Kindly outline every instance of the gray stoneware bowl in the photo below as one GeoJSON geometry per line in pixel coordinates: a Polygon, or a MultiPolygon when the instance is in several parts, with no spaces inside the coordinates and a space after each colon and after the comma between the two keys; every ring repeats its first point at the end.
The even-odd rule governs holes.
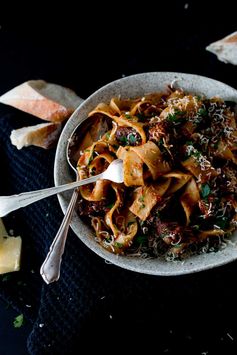
{"type": "MultiPolygon", "coordinates": [[[[231,100],[237,102],[237,90],[236,90],[225,84],[212,79],[197,75],[169,72],[153,72],[134,75],[120,79],[108,84],[95,92],[80,105],[68,121],[61,135],[56,152],[54,172],[55,186],[70,182],[73,176],[66,159],[66,147],[68,139],[74,129],[80,121],[85,119],[90,111],[100,102],[109,102],[112,96],[131,97],[138,97],[148,93],[160,91],[166,91],[168,84],[177,79],[175,86],[182,88],[186,91],[193,93],[206,95],[208,97],[219,96],[226,100],[231,100]]],[[[237,232],[233,236],[230,243],[223,249],[217,252],[192,256],[182,261],[168,262],[160,258],[152,259],[144,259],[136,257],[118,256],[111,253],[104,249],[95,241],[93,232],[91,228],[83,223],[75,213],[72,220],[71,226],[73,230],[83,243],[101,257],[114,264],[123,268],[141,273],[156,275],[171,276],[192,273],[212,268],[226,264],[237,259],[237,247],[234,242],[237,242],[237,232]]],[[[60,205],[65,214],[71,196],[71,192],[58,195],[60,205]]]]}

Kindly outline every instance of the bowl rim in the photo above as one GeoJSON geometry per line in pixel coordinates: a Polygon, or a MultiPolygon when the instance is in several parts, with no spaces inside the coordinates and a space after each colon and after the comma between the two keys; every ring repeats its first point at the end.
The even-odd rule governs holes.
{"type": "MultiPolygon", "coordinates": [[[[233,249],[229,255],[227,248],[217,252],[220,257],[214,259],[210,257],[211,253],[192,256],[186,260],[182,261],[169,262],[158,259],[160,258],[139,260],[138,266],[133,257],[118,256],[101,247],[96,241],[92,242],[93,231],[89,231],[89,227],[84,224],[74,212],[71,224],[71,227],[79,239],[90,249],[108,262],[128,270],[140,273],[161,276],[175,276],[188,274],[202,271],[218,267],[229,263],[237,259],[237,247],[232,245],[227,247],[233,249]],[[84,237],[78,232],[79,225],[83,226],[87,229],[88,235],[84,237]],[[195,265],[195,261],[201,258],[202,262],[195,265]],[[162,269],[156,269],[156,264],[162,266],[162,269]]],[[[185,79],[196,80],[203,80],[215,86],[220,87],[226,90],[233,100],[237,102],[237,90],[230,86],[222,82],[202,75],[176,72],[154,71],[135,74],[115,80],[101,87],[90,95],[81,103],[68,120],[64,127],[59,139],[56,151],[54,165],[54,177],[55,187],[62,183],[59,177],[60,165],[63,149],[65,153],[65,146],[70,135],[68,132],[72,131],[73,127],[73,123],[77,118],[78,114],[85,108],[89,102],[95,98],[100,96],[104,92],[118,85],[138,79],[138,81],[145,77],[149,78],[154,76],[162,78],[167,77],[173,77],[173,80],[181,80],[185,79]]],[[[57,194],[61,210],[65,213],[68,203],[65,194],[57,194]]]]}

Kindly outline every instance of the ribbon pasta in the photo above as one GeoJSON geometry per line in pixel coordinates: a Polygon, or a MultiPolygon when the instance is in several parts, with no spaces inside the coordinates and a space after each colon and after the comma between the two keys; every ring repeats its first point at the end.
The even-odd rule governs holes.
{"type": "Polygon", "coordinates": [[[89,114],[94,123],[85,134],[81,144],[77,167],[80,180],[103,172],[114,159],[119,158],[123,160],[124,176],[124,184],[117,184],[104,180],[98,180],[96,183],[80,187],[81,199],[79,209],[80,215],[90,220],[96,234],[97,241],[105,248],[114,253],[123,254],[137,245],[140,251],[143,247],[152,255],[157,254],[158,245],[173,255],[180,256],[193,244],[198,245],[210,240],[214,240],[234,231],[237,225],[236,208],[237,181],[236,174],[237,154],[237,134],[236,115],[232,107],[219,98],[206,99],[180,90],[163,93],[153,93],[134,99],[114,97],[107,103],[99,103],[89,114]],[[143,238],[145,247],[138,243],[143,238]]]}

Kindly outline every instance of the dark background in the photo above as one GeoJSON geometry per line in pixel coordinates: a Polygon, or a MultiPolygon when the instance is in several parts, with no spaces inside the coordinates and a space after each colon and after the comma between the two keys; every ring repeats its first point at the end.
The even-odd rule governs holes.
{"type": "MultiPolygon", "coordinates": [[[[0,94],[29,79],[42,79],[72,88],[84,99],[98,88],[111,81],[135,73],[154,71],[174,71],[199,74],[219,80],[237,88],[237,67],[221,62],[212,54],[204,50],[209,43],[221,38],[237,29],[236,12],[232,2],[225,1],[221,3],[196,1],[176,1],[153,5],[149,2],[145,2],[140,5],[136,3],[130,11],[126,4],[111,2],[107,8],[102,6],[89,4],[84,7],[66,4],[62,6],[58,4],[55,11],[49,11],[48,6],[32,9],[32,15],[25,14],[22,10],[16,18],[8,20],[2,13],[0,32],[0,94]]],[[[145,315],[141,304],[141,313],[138,317],[139,308],[127,308],[126,326],[113,308],[113,317],[120,320],[112,325],[112,334],[108,320],[104,322],[106,327],[104,336],[113,340],[114,346],[123,349],[127,340],[132,344],[146,346],[147,350],[154,349],[157,354],[176,354],[180,353],[199,354],[236,354],[237,321],[235,284],[237,277],[237,262],[230,265],[203,273],[169,279],[160,278],[161,294],[165,297],[159,305],[159,315],[154,308],[154,317],[145,315]]],[[[12,323],[14,318],[18,313],[12,309],[6,309],[6,303],[0,302],[0,355],[26,354],[26,338],[32,327],[27,321],[20,329],[14,329],[12,323]]],[[[13,109],[1,105],[1,115],[13,109]]],[[[91,323],[86,330],[89,331],[92,326],[96,340],[96,332],[91,323]]],[[[153,312],[148,305],[149,315],[153,312]]],[[[16,126],[22,125],[16,121],[16,126]]]]}

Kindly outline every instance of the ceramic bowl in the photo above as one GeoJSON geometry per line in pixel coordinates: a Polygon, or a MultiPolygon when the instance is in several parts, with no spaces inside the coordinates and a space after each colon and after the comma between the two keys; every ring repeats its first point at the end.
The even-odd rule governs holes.
{"type": "MultiPolygon", "coordinates": [[[[189,92],[197,94],[203,94],[208,97],[219,96],[226,100],[231,100],[237,102],[237,90],[221,82],[205,77],[197,75],[169,72],[154,72],[150,73],[145,73],[129,76],[110,83],[95,92],[80,105],[70,118],[65,126],[58,143],[55,160],[54,173],[55,185],[65,184],[73,180],[73,175],[66,159],[66,147],[68,139],[74,129],[80,121],[85,119],[90,111],[100,102],[109,102],[113,96],[129,97],[130,98],[142,96],[147,93],[166,91],[169,84],[176,80],[175,85],[189,92]]],[[[237,242],[237,232],[232,236],[231,241],[225,248],[217,252],[191,256],[183,261],[168,262],[161,258],[149,259],[144,259],[137,257],[119,256],[111,253],[103,248],[95,241],[94,234],[91,228],[80,220],[80,218],[74,213],[71,224],[72,229],[82,242],[99,256],[120,267],[141,273],[169,276],[192,273],[216,267],[228,263],[237,259],[237,247],[234,242],[237,242]]],[[[66,210],[71,196],[71,192],[58,195],[59,202],[64,213],[66,210]]]]}

